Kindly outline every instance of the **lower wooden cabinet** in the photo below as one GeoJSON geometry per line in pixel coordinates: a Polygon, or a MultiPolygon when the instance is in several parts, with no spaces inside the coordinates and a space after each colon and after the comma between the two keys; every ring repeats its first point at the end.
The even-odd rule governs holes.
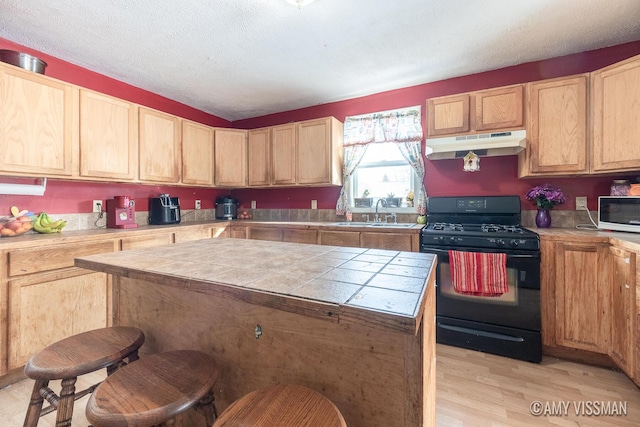
{"type": "Polygon", "coordinates": [[[319,233],[318,243],[322,245],[340,246],[355,247],[360,247],[360,232],[354,231],[328,231],[320,230],[319,233]]]}
{"type": "Polygon", "coordinates": [[[555,338],[556,344],[561,346],[607,354],[608,353],[611,325],[611,312],[609,306],[610,296],[609,263],[609,245],[605,243],[596,244],[564,243],[555,243],[555,283],[556,317],[555,338]]]}
{"type": "Polygon", "coordinates": [[[615,363],[630,377],[635,377],[635,366],[637,362],[635,342],[637,338],[635,333],[636,301],[636,254],[632,252],[613,247],[610,247],[610,252],[612,272],[611,277],[611,311],[612,315],[611,326],[611,342],[609,354],[615,363]]]}
{"type": "Polygon", "coordinates": [[[31,356],[49,345],[66,337],[89,330],[104,327],[110,324],[108,276],[104,273],[97,273],[75,268],[18,277],[9,281],[8,334],[7,371],[23,366],[31,356]]]}

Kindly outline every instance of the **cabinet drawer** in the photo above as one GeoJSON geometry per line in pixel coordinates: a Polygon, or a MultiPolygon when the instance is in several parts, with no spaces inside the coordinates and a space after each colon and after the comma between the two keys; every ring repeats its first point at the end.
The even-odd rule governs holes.
{"type": "Polygon", "coordinates": [[[319,243],[323,245],[341,246],[350,247],[360,247],[360,232],[351,232],[347,231],[343,232],[339,231],[319,231],[319,243]]]}
{"type": "Polygon", "coordinates": [[[11,277],[64,268],[70,267],[74,267],[74,259],[78,257],[114,251],[114,243],[111,241],[78,245],[78,244],[53,245],[41,248],[33,249],[18,249],[9,251],[8,255],[9,275],[11,277]]]}
{"type": "Polygon", "coordinates": [[[125,250],[158,246],[172,244],[172,238],[171,233],[163,233],[159,234],[155,234],[151,235],[141,236],[126,238],[121,239],[121,250],[125,250]]]}
{"type": "Polygon", "coordinates": [[[384,233],[362,232],[360,238],[360,246],[365,248],[382,249],[406,251],[411,251],[412,245],[412,235],[408,234],[394,233],[384,233]]]}
{"type": "Polygon", "coordinates": [[[300,243],[311,244],[318,244],[318,231],[316,230],[285,229],[283,231],[283,241],[288,242],[300,243]]]}
{"type": "Polygon", "coordinates": [[[261,240],[276,241],[282,241],[282,229],[278,228],[272,228],[248,227],[248,238],[251,239],[261,240]]]}

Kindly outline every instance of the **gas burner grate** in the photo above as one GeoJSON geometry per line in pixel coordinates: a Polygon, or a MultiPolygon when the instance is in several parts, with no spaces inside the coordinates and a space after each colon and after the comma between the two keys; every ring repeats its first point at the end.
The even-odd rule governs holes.
{"type": "Polygon", "coordinates": [[[464,231],[463,225],[458,223],[448,223],[440,222],[438,223],[434,223],[432,226],[433,230],[442,231],[464,231]]]}
{"type": "Polygon", "coordinates": [[[489,224],[488,224],[482,224],[481,229],[482,232],[494,232],[513,233],[517,233],[522,234],[524,232],[520,226],[514,225],[489,224]]]}

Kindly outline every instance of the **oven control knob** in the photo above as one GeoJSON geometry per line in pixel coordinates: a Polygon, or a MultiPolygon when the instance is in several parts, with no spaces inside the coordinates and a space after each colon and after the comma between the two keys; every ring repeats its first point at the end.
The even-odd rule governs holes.
{"type": "Polygon", "coordinates": [[[444,236],[438,236],[433,239],[440,242],[444,241],[444,236]]]}
{"type": "Polygon", "coordinates": [[[505,246],[505,241],[501,239],[497,239],[496,242],[497,245],[500,246],[505,246]]]}
{"type": "Polygon", "coordinates": [[[456,237],[453,236],[449,238],[449,241],[452,243],[456,243],[456,239],[457,241],[456,237]]]}
{"type": "Polygon", "coordinates": [[[518,242],[517,240],[510,240],[509,245],[509,246],[513,247],[517,247],[519,243],[518,242]]]}

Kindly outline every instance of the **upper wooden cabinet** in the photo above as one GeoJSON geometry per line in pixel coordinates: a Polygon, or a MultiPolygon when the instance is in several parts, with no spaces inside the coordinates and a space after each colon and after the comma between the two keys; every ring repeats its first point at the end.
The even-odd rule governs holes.
{"type": "Polygon", "coordinates": [[[261,187],[271,185],[271,146],[270,141],[271,127],[249,130],[247,139],[248,147],[247,151],[248,159],[248,187],[256,186],[261,187]]]}
{"type": "Polygon", "coordinates": [[[214,129],[201,124],[186,120],[182,120],[181,128],[182,130],[182,166],[181,183],[202,186],[213,186],[214,182],[214,129]]]}
{"type": "Polygon", "coordinates": [[[511,86],[482,91],[476,92],[472,99],[475,115],[475,130],[484,132],[503,129],[517,128],[524,126],[524,120],[523,89],[522,85],[511,86]]]}
{"type": "Polygon", "coordinates": [[[223,187],[247,187],[247,131],[243,130],[227,129],[216,129],[214,133],[215,185],[223,187]]]}
{"type": "Polygon", "coordinates": [[[588,108],[587,103],[588,73],[571,77],[534,82],[526,85],[528,103],[527,128],[528,146],[519,155],[519,176],[524,177],[540,175],[547,176],[551,175],[584,174],[588,172],[588,108]]]}
{"type": "Polygon", "coordinates": [[[591,95],[592,119],[592,172],[597,173],[606,173],[624,171],[635,171],[640,170],[640,55],[591,73],[592,90],[591,95]]]}
{"type": "Polygon", "coordinates": [[[139,177],[141,181],[169,183],[178,183],[180,179],[181,154],[180,143],[180,121],[178,117],[151,109],[139,107],[139,177]]]}
{"type": "Polygon", "coordinates": [[[434,98],[427,100],[427,136],[432,137],[471,133],[489,132],[499,130],[520,128],[524,126],[523,85],[514,85],[487,90],[434,98]]]}
{"type": "Polygon", "coordinates": [[[79,173],[81,177],[104,178],[119,181],[129,181],[137,179],[138,163],[138,127],[137,106],[132,103],[85,89],[80,89],[80,120],[79,173]]]}
{"type": "Polygon", "coordinates": [[[469,132],[470,128],[470,94],[461,94],[463,95],[448,96],[429,99],[427,102],[427,116],[428,128],[427,135],[431,137],[448,135],[469,132]]]}
{"type": "Polygon", "coordinates": [[[319,119],[297,122],[249,131],[248,157],[249,171],[249,186],[259,187],[286,186],[342,185],[342,158],[343,124],[333,117],[319,119]]]}
{"type": "Polygon", "coordinates": [[[31,72],[8,65],[0,65],[0,170],[4,173],[9,173],[16,175],[69,177],[73,172],[72,148],[77,135],[77,104],[78,90],[71,85],[31,72]]]}
{"type": "Polygon", "coordinates": [[[296,183],[296,174],[297,166],[296,157],[297,137],[297,124],[286,124],[277,126],[271,127],[271,162],[272,178],[271,183],[277,185],[288,185],[296,183]]]}
{"type": "Polygon", "coordinates": [[[297,166],[297,183],[301,185],[318,185],[322,184],[333,185],[342,185],[342,174],[343,124],[333,117],[321,119],[305,121],[297,124],[298,143],[296,152],[297,166]]]}

